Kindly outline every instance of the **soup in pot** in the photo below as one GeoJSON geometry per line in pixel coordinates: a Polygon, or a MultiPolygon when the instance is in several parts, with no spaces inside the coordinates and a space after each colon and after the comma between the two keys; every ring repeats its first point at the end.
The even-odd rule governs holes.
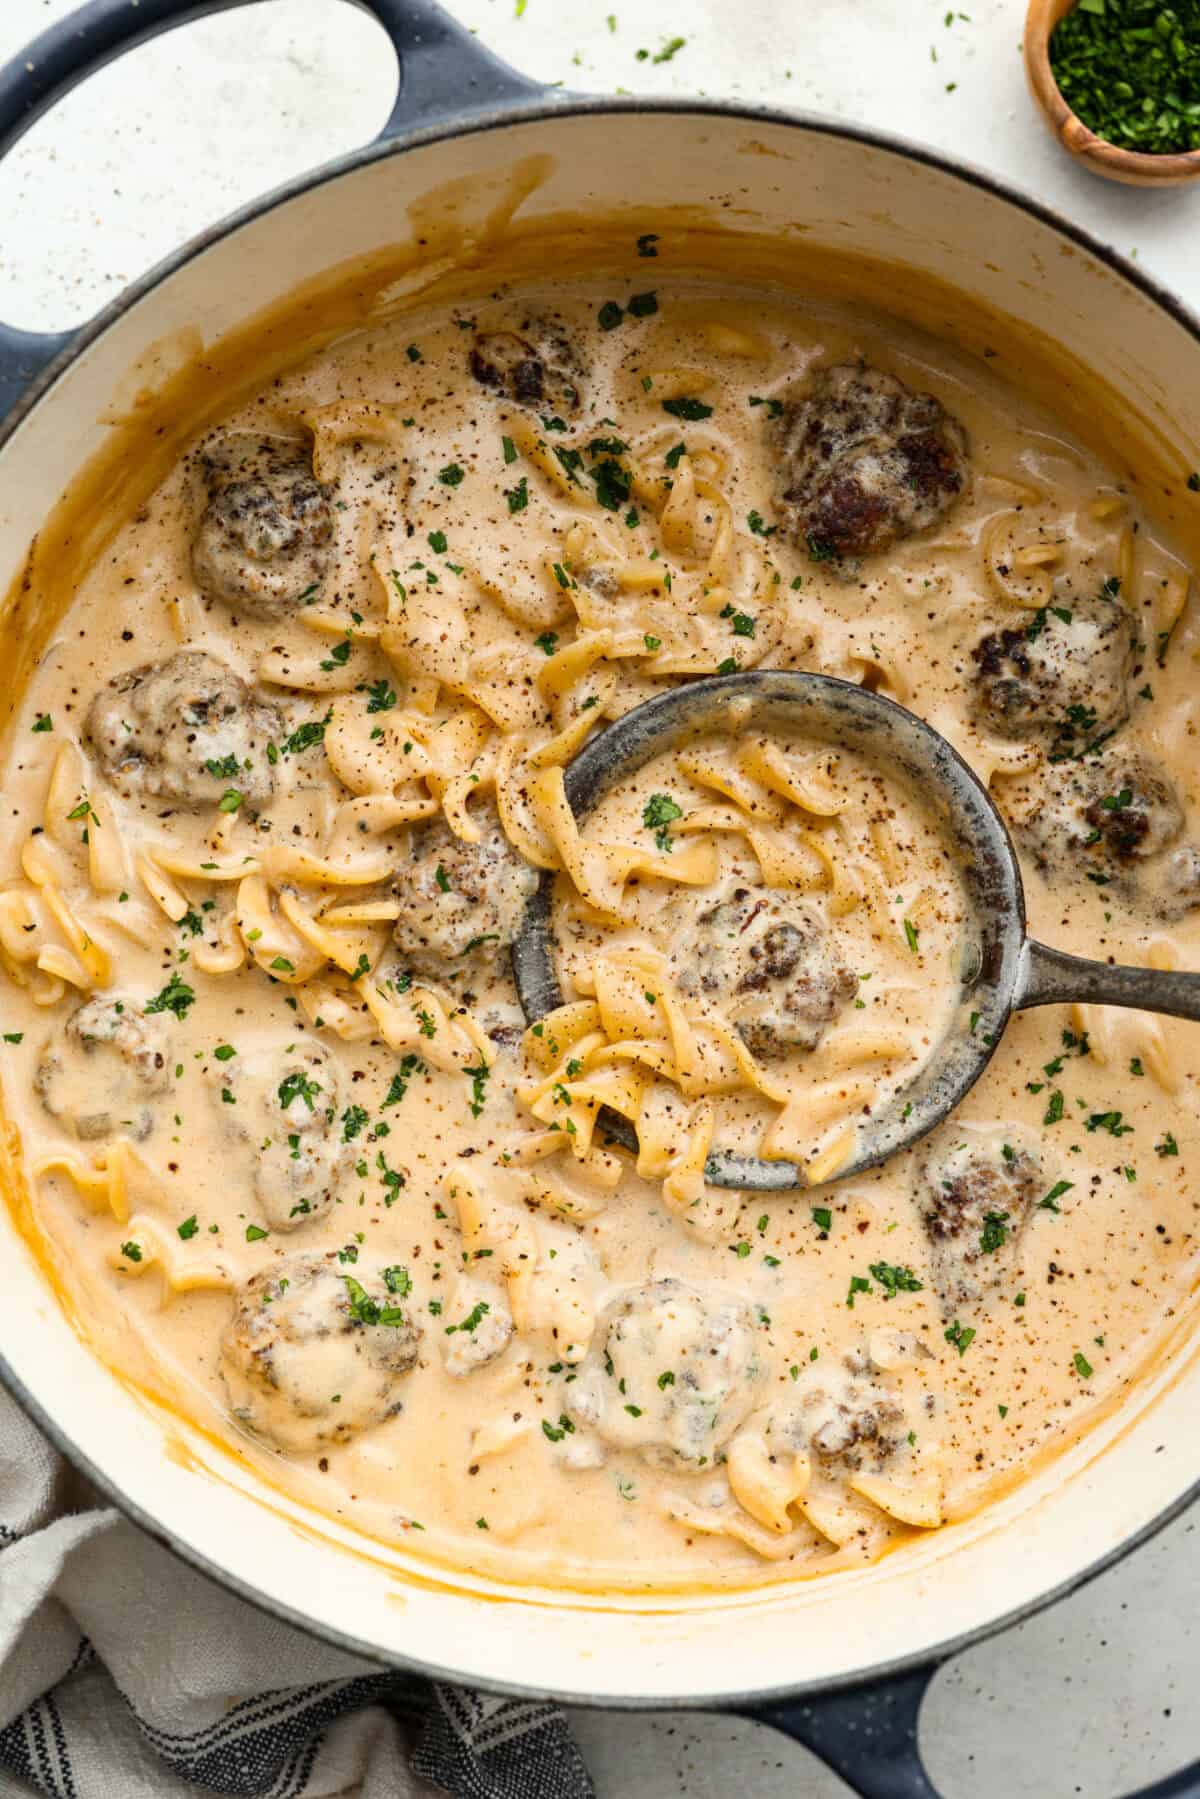
{"type": "Polygon", "coordinates": [[[1195,1278],[1196,1026],[1083,1005],[1020,1015],[958,1113],[888,1165],[838,1183],[863,1117],[904,1092],[951,1025],[970,934],[961,874],[918,792],[859,752],[760,730],[700,739],[657,757],[576,821],[562,771],[594,731],[675,682],[757,666],[818,671],[873,686],[932,722],[990,786],[1017,839],[1035,934],[1079,954],[1159,967],[1194,966],[1200,950],[1200,847],[1190,575],[1128,484],[991,367],[871,315],[668,276],[647,256],[639,284],[548,283],[358,331],[267,388],[199,440],[87,575],[6,735],[0,1075],[31,1183],[34,1223],[82,1330],[110,1364],[224,1438],[302,1501],[380,1538],[513,1580],[643,1590],[752,1583],[870,1562],[901,1537],[963,1515],[1084,1426],[1142,1367],[1195,1278]],[[509,950],[547,870],[562,1006],[530,1025],[517,1004],[509,950]],[[809,1185],[765,1198],[705,1183],[713,1144],[800,1164],[809,1185]]]}

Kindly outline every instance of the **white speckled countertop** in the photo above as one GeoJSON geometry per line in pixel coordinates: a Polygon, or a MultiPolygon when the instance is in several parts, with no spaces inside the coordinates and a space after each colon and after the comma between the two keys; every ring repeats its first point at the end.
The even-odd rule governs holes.
{"type": "MultiPolygon", "coordinates": [[[[156,259],[239,203],[372,135],[392,107],[395,63],[375,23],[340,0],[273,0],[190,26],[134,53],[70,96],[0,167],[0,318],[44,330],[80,322],[156,259]]],[[[1020,56],[1022,0],[970,0],[948,12],[946,0],[739,0],[563,0],[509,0],[447,0],[448,8],[530,76],[582,89],[734,96],[863,121],[967,157],[1030,191],[1121,249],[1200,309],[1200,191],[1149,193],[1104,184],[1076,168],[1050,142],[1026,98],[1020,56]],[[686,41],[667,61],[651,59],[676,37],[686,41]]],[[[1074,1597],[954,1660],[937,1675],[922,1714],[922,1753],[945,1799],[1116,1799],[1199,1757],[1200,1533],[1187,1515],[1074,1597]]],[[[573,1720],[603,1799],[722,1799],[736,1791],[760,1799],[834,1799],[848,1790],[804,1751],[763,1727],[713,1716],[622,1717],[581,1711],[573,1720]]],[[[74,0],[1,0],[0,58],[7,59],[42,28],[70,11],[74,0]]]]}

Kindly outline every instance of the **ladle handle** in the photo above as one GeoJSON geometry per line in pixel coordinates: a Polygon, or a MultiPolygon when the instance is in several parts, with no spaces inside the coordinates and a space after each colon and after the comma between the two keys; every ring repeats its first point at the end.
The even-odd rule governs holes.
{"type": "Polygon", "coordinates": [[[1200,974],[1116,965],[1066,954],[1030,939],[1026,942],[1013,1000],[1014,1010],[1067,1001],[1128,1007],[1200,1020],[1200,974]]]}

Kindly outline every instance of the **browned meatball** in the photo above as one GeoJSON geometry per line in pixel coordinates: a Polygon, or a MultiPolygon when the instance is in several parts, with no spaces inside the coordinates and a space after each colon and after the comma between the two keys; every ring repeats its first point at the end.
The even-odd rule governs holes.
{"type": "Polygon", "coordinates": [[[327,574],[334,531],[330,488],[316,480],[307,450],[293,441],[238,433],[225,436],[200,451],[199,462],[208,500],[193,543],[192,558],[195,578],[206,595],[247,612],[276,618],[317,597],[327,574]]]}
{"type": "Polygon", "coordinates": [[[1164,771],[1147,757],[1110,748],[1092,758],[1049,764],[1017,789],[1014,800],[1028,808],[1028,815],[1018,822],[1017,833],[1043,872],[1102,870],[1155,857],[1178,839],[1183,827],[1183,812],[1174,788],[1164,771]]]}
{"type": "Polygon", "coordinates": [[[145,1015],[141,1002],[123,993],[99,995],[81,1005],[47,1041],[35,1077],[35,1087],[47,1111],[82,1141],[105,1139],[121,1131],[143,1141],[155,1125],[154,1101],[170,1086],[171,1038],[165,1018],[145,1015]]]}
{"type": "Polygon", "coordinates": [[[564,1390],[565,1405],[576,1421],[616,1448],[639,1451],[650,1464],[667,1470],[710,1465],[752,1408],[762,1375],[758,1322],[751,1306],[740,1294],[699,1289],[671,1276],[623,1290],[610,1301],[575,1382],[564,1390]]]}
{"type": "Polygon", "coordinates": [[[1200,907],[1200,846],[1189,841],[1178,846],[1139,871],[1141,895],[1150,910],[1166,922],[1175,922],[1200,907]]]}
{"type": "Polygon", "coordinates": [[[344,1269],[332,1255],[292,1255],[248,1280],[235,1297],[235,1309],[220,1344],[221,1368],[234,1416],[250,1430],[285,1450],[302,1451],[347,1439],[378,1424],[402,1409],[398,1383],[416,1363],[421,1335],[403,1303],[409,1280],[404,1268],[369,1269],[363,1261],[344,1269]]]}
{"type": "Polygon", "coordinates": [[[963,428],[931,394],[914,394],[903,382],[863,362],[833,366],[818,372],[805,393],[786,403],[775,430],[781,463],[781,498],[786,530],[818,560],[858,560],[928,527],[944,516],[965,488],[968,473],[967,444],[963,428]]]}
{"type": "Polygon", "coordinates": [[[518,331],[496,330],[476,334],[469,355],[470,370],[479,383],[516,404],[547,415],[573,415],[580,410],[586,371],[581,356],[565,330],[555,322],[532,316],[523,320],[518,331]]]}
{"type": "Polygon", "coordinates": [[[1045,1175],[1038,1155],[1020,1143],[1006,1140],[998,1130],[994,1138],[957,1143],[947,1154],[931,1157],[923,1171],[923,1185],[918,1200],[922,1222],[931,1240],[934,1283],[942,1299],[951,1306],[975,1298],[1006,1275],[1013,1247],[1046,1190],[1045,1175]]]}
{"type": "Polygon", "coordinates": [[[538,872],[523,860],[504,835],[497,817],[478,808],[475,815],[483,830],[479,844],[465,844],[441,819],[413,836],[409,858],[398,871],[392,889],[404,907],[394,926],[394,939],[411,968],[438,978],[493,964],[506,952],[519,931],[524,911],[538,884],[538,872]]]}
{"type": "Polygon", "coordinates": [[[1140,911],[1169,922],[1177,920],[1200,905],[1200,845],[1184,838],[1185,814],[1176,789],[1161,766],[1143,754],[1109,747],[1086,759],[1051,763],[1009,787],[1005,801],[1016,837],[1044,878],[1052,884],[1090,881],[1140,911]]]}
{"type": "Polygon", "coordinates": [[[788,1398],[773,1408],[768,1440],[793,1452],[813,1454],[822,1473],[880,1471],[909,1433],[909,1420],[899,1400],[875,1380],[867,1357],[850,1355],[841,1364],[804,1368],[788,1398]]]}
{"type": "Polygon", "coordinates": [[[143,665],[118,675],[96,694],[86,718],[85,733],[107,775],[122,792],[192,804],[217,803],[232,789],[248,801],[265,802],[273,792],[273,778],[266,745],[280,734],[281,716],[224,663],[201,651],[181,651],[163,662],[143,665]]]}
{"type": "Polygon", "coordinates": [[[700,914],[692,931],[681,934],[676,954],[680,990],[709,998],[724,1012],[752,1053],[767,1059],[816,1046],[827,1027],[857,991],[857,976],[831,950],[823,924],[810,907],[767,890],[739,886],[726,898],[700,914]]]}
{"type": "Polygon", "coordinates": [[[1133,619],[1121,603],[1115,583],[1108,583],[1095,597],[1069,598],[1034,613],[1026,623],[987,634],[973,650],[976,717],[988,728],[1004,737],[1044,742],[1053,760],[1088,754],[1124,723],[1130,711],[1130,688],[1134,665],[1135,643],[1133,619]]]}
{"type": "Polygon", "coordinates": [[[339,1123],[343,1099],[339,1066],[322,1044],[293,1041],[268,1045],[220,1063],[212,1091],[216,1110],[226,1131],[250,1144],[253,1156],[253,1184],[266,1223],[273,1232],[288,1232],[325,1215],[336,1202],[339,1177],[355,1154],[339,1123]]]}

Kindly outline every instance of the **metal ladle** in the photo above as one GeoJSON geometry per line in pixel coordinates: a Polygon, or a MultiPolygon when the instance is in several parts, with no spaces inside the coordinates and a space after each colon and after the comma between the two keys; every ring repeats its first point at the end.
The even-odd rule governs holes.
{"type": "MultiPolygon", "coordinates": [[[[583,821],[607,791],[653,758],[701,737],[778,730],[858,753],[907,781],[957,854],[969,910],[953,1022],[930,1059],[884,1108],[858,1124],[856,1153],[832,1178],[842,1180],[878,1164],[931,1131],[962,1099],[990,1063],[1013,1011],[1070,1001],[1116,1005],[1200,1019],[1200,974],[1117,966],[1064,954],[1027,937],[1022,879],[1014,845],[990,794],[949,742],[911,712],[877,693],[838,678],[791,671],[751,671],[689,682],[638,706],[589,740],[565,771],[565,794],[577,819],[583,821]]],[[[531,1024],[563,1003],[553,961],[551,930],[552,873],[545,873],[528,906],[512,955],[518,995],[531,1024]]],[[[715,1186],[766,1191],[808,1186],[803,1165],[754,1157],[716,1146],[706,1163],[706,1179],[715,1186]]],[[[609,1137],[636,1149],[636,1136],[627,1120],[606,1110],[602,1122],[609,1137]]]]}

